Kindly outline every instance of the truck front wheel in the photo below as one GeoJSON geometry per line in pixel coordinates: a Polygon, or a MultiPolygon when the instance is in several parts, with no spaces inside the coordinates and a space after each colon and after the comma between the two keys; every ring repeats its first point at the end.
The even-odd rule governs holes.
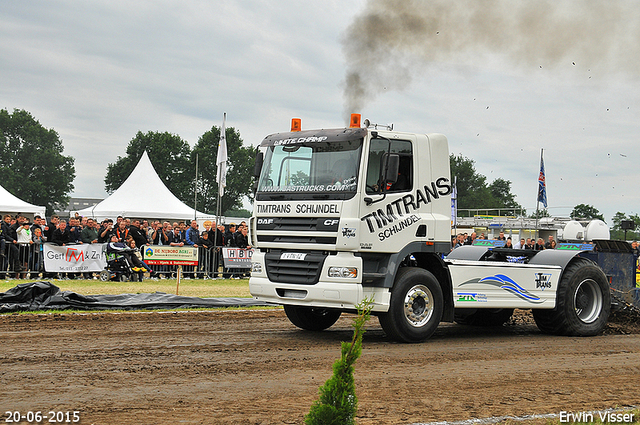
{"type": "Polygon", "coordinates": [[[284,309],[287,316],[291,323],[302,329],[313,331],[321,331],[330,327],[337,321],[341,314],[341,311],[337,310],[322,308],[304,307],[288,305],[284,305],[284,309]]]}
{"type": "Polygon", "coordinates": [[[558,286],[556,298],[556,307],[550,310],[534,309],[533,316],[538,327],[542,332],[551,334],[577,336],[590,336],[599,334],[605,328],[610,312],[611,304],[609,284],[604,273],[599,267],[588,261],[578,261],[568,266],[564,271],[558,286]]]}
{"type": "Polygon", "coordinates": [[[420,342],[426,340],[434,333],[442,317],[443,311],[443,294],[439,283],[433,274],[426,270],[414,267],[408,267],[399,269],[391,295],[389,311],[379,316],[380,323],[387,336],[394,340],[402,342],[420,342]]]}

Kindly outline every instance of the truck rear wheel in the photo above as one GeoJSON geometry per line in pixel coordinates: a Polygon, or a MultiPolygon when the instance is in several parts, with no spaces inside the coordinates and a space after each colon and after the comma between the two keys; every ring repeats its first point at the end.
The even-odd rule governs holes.
{"type": "Polygon", "coordinates": [[[288,305],[284,305],[284,309],[287,316],[291,323],[302,329],[313,331],[321,331],[330,327],[337,321],[341,314],[341,311],[337,310],[322,308],[304,307],[288,305]]]}
{"type": "Polygon", "coordinates": [[[475,326],[501,326],[509,320],[513,313],[514,309],[502,309],[488,308],[486,309],[456,309],[454,313],[454,320],[459,324],[475,326]]]}
{"type": "Polygon", "coordinates": [[[435,331],[441,319],[443,312],[443,294],[439,283],[433,274],[421,268],[409,267],[399,269],[392,291],[389,311],[379,316],[380,324],[389,338],[402,342],[420,342],[429,338],[435,331]]]}
{"type": "Polygon", "coordinates": [[[533,315],[538,328],[545,333],[560,335],[583,336],[590,336],[599,334],[605,327],[610,313],[611,303],[609,284],[604,273],[599,267],[588,261],[582,260],[569,265],[565,270],[559,283],[556,298],[556,307],[551,310],[533,309],[533,315]]]}

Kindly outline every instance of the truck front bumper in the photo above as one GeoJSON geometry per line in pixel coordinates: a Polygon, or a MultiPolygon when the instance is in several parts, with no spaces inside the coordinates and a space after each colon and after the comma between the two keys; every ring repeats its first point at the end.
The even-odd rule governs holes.
{"type": "Polygon", "coordinates": [[[344,310],[353,310],[365,299],[373,299],[372,312],[387,312],[389,307],[390,295],[388,288],[366,287],[361,284],[362,264],[362,259],[349,252],[340,252],[334,255],[329,255],[322,266],[317,283],[313,284],[301,283],[284,283],[271,281],[267,274],[265,254],[257,249],[252,257],[253,269],[249,284],[249,288],[252,295],[256,300],[273,303],[313,307],[333,308],[344,310]],[[358,269],[357,276],[351,278],[343,277],[331,277],[329,271],[330,267],[341,267],[358,269]]]}
{"type": "Polygon", "coordinates": [[[314,307],[332,308],[344,310],[354,310],[359,303],[368,298],[373,298],[372,311],[377,312],[387,312],[389,307],[390,294],[387,288],[364,287],[358,283],[338,283],[321,281],[313,285],[302,285],[270,282],[267,277],[251,277],[249,284],[249,289],[255,300],[272,303],[314,307]]]}

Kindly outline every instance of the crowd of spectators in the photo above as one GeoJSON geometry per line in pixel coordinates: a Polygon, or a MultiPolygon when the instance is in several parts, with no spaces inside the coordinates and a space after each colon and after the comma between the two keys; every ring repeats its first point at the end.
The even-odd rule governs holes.
{"type": "MultiPolygon", "coordinates": [[[[506,248],[536,250],[555,249],[557,244],[557,243],[553,235],[549,235],[546,243],[542,238],[534,239],[536,238],[522,238],[514,244],[512,238],[507,236],[501,231],[497,237],[493,240],[504,240],[506,248]]],[[[452,236],[452,250],[460,246],[473,244],[475,240],[489,239],[483,232],[478,236],[476,232],[472,232],[470,235],[467,233],[459,233],[455,236],[452,236]]]]}
{"type": "MultiPolygon", "coordinates": [[[[193,220],[187,224],[183,221],[153,221],[127,218],[119,216],[114,220],[106,219],[99,223],[92,218],[78,216],[72,217],[67,221],[53,215],[48,223],[45,218],[36,215],[32,222],[20,213],[15,216],[4,214],[0,228],[0,278],[5,278],[8,273],[15,278],[36,278],[41,274],[45,277],[55,277],[44,272],[43,255],[43,244],[50,243],[60,246],[68,245],[117,242],[140,251],[150,245],[191,246],[198,249],[199,265],[185,268],[185,276],[190,277],[236,277],[228,270],[223,268],[221,247],[251,248],[248,238],[248,228],[245,220],[236,226],[233,222],[227,226],[210,221],[205,221],[203,230],[200,231],[198,222],[193,220]]],[[[153,277],[166,277],[176,272],[174,267],[158,266],[156,270],[148,269],[153,277]]],[[[68,278],[82,275],[69,273],[68,278]]],[[[84,273],[85,278],[94,276],[84,273]]]]}

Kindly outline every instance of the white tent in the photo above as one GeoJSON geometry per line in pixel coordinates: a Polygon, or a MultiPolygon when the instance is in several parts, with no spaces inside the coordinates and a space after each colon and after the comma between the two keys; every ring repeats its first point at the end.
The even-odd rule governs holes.
{"type": "Polygon", "coordinates": [[[22,200],[7,191],[4,187],[0,186],[0,213],[22,213],[32,218],[35,215],[39,215],[44,218],[45,217],[46,207],[33,205],[22,200]]]}
{"type": "Polygon", "coordinates": [[[107,198],[94,206],[77,211],[82,217],[92,217],[99,221],[109,218],[115,219],[119,216],[132,218],[153,219],[167,219],[188,220],[195,219],[199,221],[216,218],[214,216],[196,211],[179,200],[165,185],[155,171],[146,151],[145,151],[136,167],[120,187],[107,198]]]}

